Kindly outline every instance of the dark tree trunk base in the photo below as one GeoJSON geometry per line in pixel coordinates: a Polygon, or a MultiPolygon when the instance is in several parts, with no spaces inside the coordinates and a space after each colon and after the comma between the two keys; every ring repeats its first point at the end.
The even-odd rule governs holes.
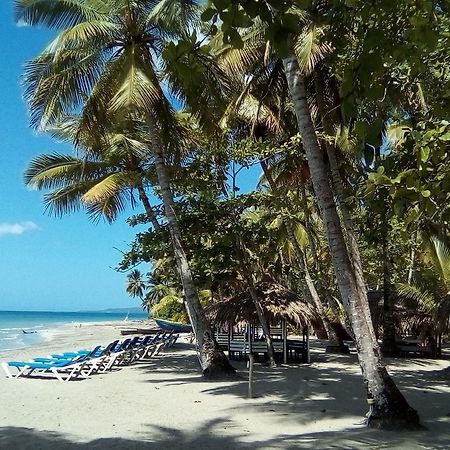
{"type": "Polygon", "coordinates": [[[236,369],[232,366],[227,358],[214,339],[210,332],[204,332],[203,348],[201,353],[201,357],[203,361],[203,377],[207,380],[226,380],[239,379],[236,369]]]}
{"type": "Polygon", "coordinates": [[[367,420],[367,425],[372,428],[391,430],[418,430],[425,429],[420,423],[420,419],[416,410],[409,406],[409,405],[404,397],[388,374],[385,368],[381,368],[381,373],[385,382],[385,390],[376,397],[378,398],[370,399],[371,406],[367,420]]]}
{"type": "Polygon", "coordinates": [[[225,361],[216,361],[204,369],[202,373],[205,380],[211,381],[230,380],[239,380],[240,376],[237,374],[236,370],[229,362],[225,357],[225,361]]]}
{"type": "Polygon", "coordinates": [[[340,344],[331,344],[326,346],[325,352],[331,354],[350,354],[350,351],[349,347],[344,344],[338,345],[340,344]]]}
{"type": "Polygon", "coordinates": [[[420,424],[420,420],[417,411],[410,407],[409,406],[406,410],[386,411],[386,408],[373,408],[367,419],[367,425],[372,428],[388,430],[401,430],[414,431],[427,429],[427,428],[420,424]]]}

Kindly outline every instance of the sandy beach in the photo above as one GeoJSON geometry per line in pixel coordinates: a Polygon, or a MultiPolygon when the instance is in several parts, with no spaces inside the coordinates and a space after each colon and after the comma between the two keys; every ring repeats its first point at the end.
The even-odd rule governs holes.
{"type": "MultiPolygon", "coordinates": [[[[419,412],[426,430],[412,433],[383,432],[366,429],[362,422],[367,409],[361,375],[355,356],[333,356],[324,354],[322,342],[312,340],[312,363],[284,366],[273,369],[256,364],[254,392],[256,398],[248,399],[245,363],[234,363],[243,378],[239,382],[204,382],[201,377],[192,344],[180,339],[172,348],[155,358],[85,380],[63,383],[53,379],[7,379],[2,372],[0,376],[1,407],[0,412],[0,449],[245,449],[344,449],[448,449],[450,445],[450,360],[405,359],[389,360],[389,369],[409,401],[419,412]]],[[[60,351],[67,351],[106,343],[120,336],[121,323],[61,327],[47,342],[32,348],[0,353],[0,361],[23,360],[60,351]]]]}

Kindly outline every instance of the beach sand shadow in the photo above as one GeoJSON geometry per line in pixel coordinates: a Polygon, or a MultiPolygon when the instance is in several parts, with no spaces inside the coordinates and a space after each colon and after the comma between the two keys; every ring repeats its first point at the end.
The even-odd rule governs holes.
{"type": "MultiPolygon", "coordinates": [[[[364,400],[365,392],[356,357],[352,355],[348,356],[327,355],[323,353],[315,353],[313,364],[298,364],[283,366],[272,369],[263,364],[255,364],[254,387],[255,398],[249,399],[246,404],[228,411],[231,417],[240,409],[241,414],[250,407],[262,413],[269,412],[274,418],[274,424],[287,418],[298,423],[299,429],[313,422],[327,419],[338,420],[355,416],[359,421],[352,430],[336,432],[305,433],[295,437],[296,443],[292,442],[293,436],[284,436],[285,448],[384,448],[450,448],[450,406],[446,407],[442,400],[446,393],[442,392],[443,380],[448,380],[448,370],[436,371],[427,371],[425,360],[416,365],[425,369],[405,370],[403,363],[395,370],[394,378],[412,406],[419,410],[423,424],[429,429],[418,433],[392,433],[369,430],[362,426],[367,407],[364,400]],[[315,441],[324,442],[323,447],[312,445],[315,441]]],[[[244,362],[232,362],[242,376],[242,380],[232,383],[225,383],[209,387],[198,373],[198,364],[196,356],[170,352],[144,369],[157,370],[168,375],[158,380],[166,384],[200,382],[206,384],[201,393],[214,396],[231,395],[243,398],[248,396],[247,370],[244,362]]]]}
{"type": "Polygon", "coordinates": [[[252,449],[265,450],[326,449],[370,449],[374,450],[389,449],[399,449],[412,450],[426,448],[438,450],[448,449],[448,435],[439,437],[433,436],[428,439],[425,433],[406,433],[383,432],[368,429],[305,433],[294,435],[280,435],[268,440],[258,439],[248,442],[246,432],[231,436],[221,434],[221,428],[226,427],[226,422],[222,419],[215,419],[205,424],[199,429],[187,432],[177,429],[162,427],[149,427],[138,439],[110,438],[100,438],[85,442],[79,442],[70,437],[56,432],[42,431],[30,428],[6,427],[0,429],[0,450],[16,449],[25,450],[164,450],[248,450],[252,449]]]}

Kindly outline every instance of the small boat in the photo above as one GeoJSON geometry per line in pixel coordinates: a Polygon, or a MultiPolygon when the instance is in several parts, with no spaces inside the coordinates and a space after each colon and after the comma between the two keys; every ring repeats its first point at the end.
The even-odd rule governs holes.
{"type": "Polygon", "coordinates": [[[22,328],[22,332],[25,334],[35,334],[38,332],[34,330],[32,331],[27,331],[23,329],[22,328]]]}
{"type": "Polygon", "coordinates": [[[129,329],[125,329],[121,330],[121,334],[124,335],[131,335],[133,334],[138,335],[157,334],[162,331],[161,330],[160,328],[150,329],[135,328],[131,328],[129,329]]]}
{"type": "Polygon", "coordinates": [[[180,333],[192,333],[192,326],[189,324],[185,324],[161,319],[153,318],[159,327],[164,330],[168,331],[172,331],[180,333]]]}

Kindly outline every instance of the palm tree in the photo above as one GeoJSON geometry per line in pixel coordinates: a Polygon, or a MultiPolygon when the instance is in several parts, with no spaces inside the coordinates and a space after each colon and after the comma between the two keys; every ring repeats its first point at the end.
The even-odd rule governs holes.
{"type": "MultiPolygon", "coordinates": [[[[173,108],[164,91],[168,89],[177,97],[195,106],[201,105],[201,90],[188,88],[209,85],[214,68],[202,48],[194,43],[193,50],[199,63],[189,71],[190,58],[172,57],[172,40],[188,38],[197,18],[197,6],[195,1],[167,0],[155,1],[123,0],[100,2],[96,0],[18,0],[16,4],[17,19],[32,25],[44,25],[63,30],[42,54],[27,65],[25,76],[25,95],[30,106],[32,125],[43,130],[54,124],[62,116],[80,111],[83,127],[88,130],[102,130],[110,113],[121,115],[134,114],[145,120],[149,147],[152,152],[165,214],[170,232],[174,253],[184,292],[188,314],[196,336],[202,370],[206,378],[235,373],[225,356],[214,341],[210,326],[199,301],[174,209],[174,198],[166,168],[166,162],[177,136],[173,108]],[[184,84],[181,74],[191,76],[195,83],[184,84]]],[[[220,90],[213,90],[209,97],[220,96],[220,90]]]]}
{"type": "Polygon", "coordinates": [[[435,334],[439,335],[449,331],[450,322],[450,248],[447,236],[443,237],[432,231],[428,232],[423,231],[422,235],[424,252],[422,257],[430,263],[430,267],[424,270],[418,275],[416,280],[413,284],[397,283],[396,288],[397,292],[402,298],[406,300],[404,305],[408,310],[431,317],[435,334]]]}
{"type": "Polygon", "coordinates": [[[25,183],[33,188],[41,190],[52,190],[44,196],[44,203],[48,212],[60,216],[85,207],[92,220],[97,221],[103,216],[110,223],[116,220],[118,214],[124,210],[128,199],[132,206],[137,204],[132,191],[137,190],[148,219],[156,231],[161,227],[146,192],[146,185],[150,182],[145,178],[151,163],[151,155],[146,147],[134,137],[127,121],[127,128],[121,129],[111,122],[111,129],[101,136],[91,133],[81,134],[79,118],[73,117],[62,122],[51,130],[53,136],[70,144],[77,141],[78,156],[63,155],[56,153],[39,155],[30,162],[24,174],[25,183]]]}
{"type": "MultiPolygon", "coordinates": [[[[302,37],[318,27],[303,12],[297,17],[303,31],[299,36],[290,32],[287,44],[287,56],[281,58],[288,91],[293,107],[298,128],[306,154],[314,190],[320,209],[342,300],[353,329],[359,361],[366,382],[371,411],[367,421],[370,426],[385,427],[413,428],[418,426],[419,420],[417,412],[411,408],[389,375],[382,361],[371,318],[357,242],[350,221],[341,221],[338,211],[338,204],[334,189],[339,185],[338,172],[332,166],[333,184],[329,176],[329,167],[324,157],[324,151],[316,133],[314,114],[325,112],[310,107],[315,104],[308,101],[312,93],[308,88],[308,73],[314,65],[306,64],[299,46],[303,42],[312,42],[302,37]]],[[[235,65],[248,67],[269,60],[256,47],[250,46],[248,51],[235,58],[235,65]]],[[[323,2],[318,2],[318,8],[324,7],[323,2]]],[[[326,45],[326,41],[322,37],[320,41],[326,45]]],[[[278,12],[274,9],[272,13],[276,16],[278,12]]],[[[252,82],[251,74],[246,77],[252,82]]],[[[319,9],[315,14],[322,14],[319,9]]],[[[270,49],[270,43],[265,47],[270,49]]]]}
{"type": "Polygon", "coordinates": [[[389,375],[383,363],[371,320],[365,284],[358,255],[356,241],[351,241],[347,247],[344,228],[339,216],[336,201],[328,174],[328,168],[324,160],[306,98],[307,94],[305,76],[300,69],[297,58],[293,52],[283,61],[300,133],[304,143],[314,188],[325,225],[325,229],[342,298],[352,325],[360,364],[367,382],[368,396],[372,406],[368,422],[372,426],[393,426],[407,428],[414,428],[419,424],[418,412],[411,408],[389,375]]]}
{"type": "MultiPolygon", "coordinates": [[[[284,74],[282,62],[265,38],[263,24],[258,22],[243,36],[244,45],[243,49],[233,49],[226,46],[220,45],[221,36],[216,37],[214,44],[220,63],[229,76],[235,79],[233,84],[237,87],[236,92],[222,118],[222,126],[228,126],[237,120],[248,122],[250,138],[263,139],[272,133],[279,138],[285,136],[296,133],[295,117],[290,104],[288,88],[284,74]]],[[[295,224],[286,216],[283,221],[289,240],[294,250],[298,266],[302,272],[305,285],[303,289],[305,295],[312,299],[321,318],[330,344],[327,349],[334,352],[349,351],[341,344],[325,313],[324,307],[309,271],[307,260],[304,252],[300,247],[295,237],[295,224]]],[[[316,40],[316,30],[310,31],[299,36],[296,49],[306,67],[312,64],[311,60],[319,59],[324,51],[321,45],[313,45],[316,40]]],[[[272,192],[276,193],[278,189],[270,172],[266,158],[260,158],[260,164],[272,192]]]]}
{"type": "Polygon", "coordinates": [[[138,270],[134,268],[127,276],[127,281],[126,292],[132,297],[137,297],[141,300],[143,308],[149,312],[153,306],[165,300],[175,300],[180,303],[183,303],[182,294],[175,288],[166,283],[165,284],[161,283],[161,280],[157,280],[155,276],[156,274],[154,268],[151,274],[148,274],[147,280],[144,280],[142,273],[138,270]]]}
{"type": "Polygon", "coordinates": [[[126,291],[130,296],[134,297],[138,297],[147,311],[149,310],[146,304],[144,304],[144,297],[146,286],[142,278],[140,271],[135,269],[131,273],[127,275],[127,282],[126,291]]]}

